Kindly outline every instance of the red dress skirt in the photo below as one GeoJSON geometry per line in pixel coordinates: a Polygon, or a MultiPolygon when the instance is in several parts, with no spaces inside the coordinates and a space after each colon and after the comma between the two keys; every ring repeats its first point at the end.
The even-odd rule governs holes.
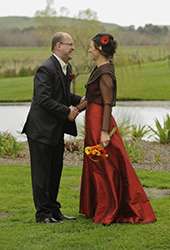
{"type": "MultiPolygon", "coordinates": [[[[85,214],[86,218],[93,217],[94,215],[94,223],[109,225],[111,223],[144,223],[155,222],[156,218],[152,208],[141,184],[131,163],[120,134],[117,128],[111,139],[110,143],[106,148],[108,158],[103,159],[98,162],[94,162],[84,155],[84,159],[80,195],[80,213],[85,214]]],[[[103,107],[93,103],[88,103],[85,116],[85,146],[93,146],[100,143],[103,107]]],[[[112,115],[111,119],[110,130],[114,127],[118,127],[112,115]]]]}

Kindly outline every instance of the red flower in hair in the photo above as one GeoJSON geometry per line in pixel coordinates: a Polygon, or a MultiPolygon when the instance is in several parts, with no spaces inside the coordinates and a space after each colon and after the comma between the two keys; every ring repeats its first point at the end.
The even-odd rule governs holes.
{"type": "Polygon", "coordinates": [[[110,40],[108,36],[103,36],[101,39],[101,43],[105,45],[107,45],[108,44],[110,40]]]}

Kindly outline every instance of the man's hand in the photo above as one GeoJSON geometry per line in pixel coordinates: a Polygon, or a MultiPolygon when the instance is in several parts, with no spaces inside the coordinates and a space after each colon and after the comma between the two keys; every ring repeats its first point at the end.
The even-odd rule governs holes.
{"type": "Polygon", "coordinates": [[[77,108],[75,107],[70,106],[69,109],[70,107],[70,112],[68,116],[68,118],[70,121],[74,121],[77,116],[79,112],[77,108]]]}
{"type": "Polygon", "coordinates": [[[107,147],[110,141],[109,133],[106,131],[102,131],[101,134],[101,143],[103,143],[104,147],[107,147]]]}

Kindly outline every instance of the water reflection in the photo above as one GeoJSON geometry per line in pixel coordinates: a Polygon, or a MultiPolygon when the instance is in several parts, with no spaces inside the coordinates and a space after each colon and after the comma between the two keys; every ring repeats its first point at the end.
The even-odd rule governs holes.
{"type": "MultiPolygon", "coordinates": [[[[138,102],[136,101],[130,102],[124,101],[126,102],[117,102],[117,106],[113,108],[113,115],[117,122],[125,121],[129,120],[129,125],[135,124],[138,126],[139,124],[143,126],[144,125],[149,125],[155,129],[155,123],[154,119],[157,118],[160,122],[162,126],[163,122],[163,118],[168,114],[170,115],[170,101],[144,101],[138,102]]],[[[21,135],[20,132],[21,131],[30,107],[30,103],[17,103],[13,104],[0,104],[0,131],[7,131],[7,130],[20,140],[24,140],[26,139],[25,135],[21,135]]],[[[84,121],[84,112],[82,112],[77,119],[77,124],[80,128],[84,121]]]]}
{"type": "Polygon", "coordinates": [[[159,101],[160,102],[156,101],[148,102],[150,101],[144,102],[119,102],[119,103],[116,109],[113,109],[113,114],[116,120],[120,119],[121,120],[129,120],[130,125],[133,124],[140,125],[138,124],[145,125],[149,125],[155,129],[155,123],[154,119],[157,118],[160,122],[162,126],[163,122],[163,118],[166,117],[166,113],[170,115],[170,101],[163,102],[159,101]]]}

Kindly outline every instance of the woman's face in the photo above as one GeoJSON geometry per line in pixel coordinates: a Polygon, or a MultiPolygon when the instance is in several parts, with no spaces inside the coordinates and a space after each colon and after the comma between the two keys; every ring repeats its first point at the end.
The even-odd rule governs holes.
{"type": "Polygon", "coordinates": [[[100,52],[94,47],[94,43],[95,42],[91,41],[89,52],[90,53],[92,54],[92,60],[96,61],[100,55],[100,52]]]}

